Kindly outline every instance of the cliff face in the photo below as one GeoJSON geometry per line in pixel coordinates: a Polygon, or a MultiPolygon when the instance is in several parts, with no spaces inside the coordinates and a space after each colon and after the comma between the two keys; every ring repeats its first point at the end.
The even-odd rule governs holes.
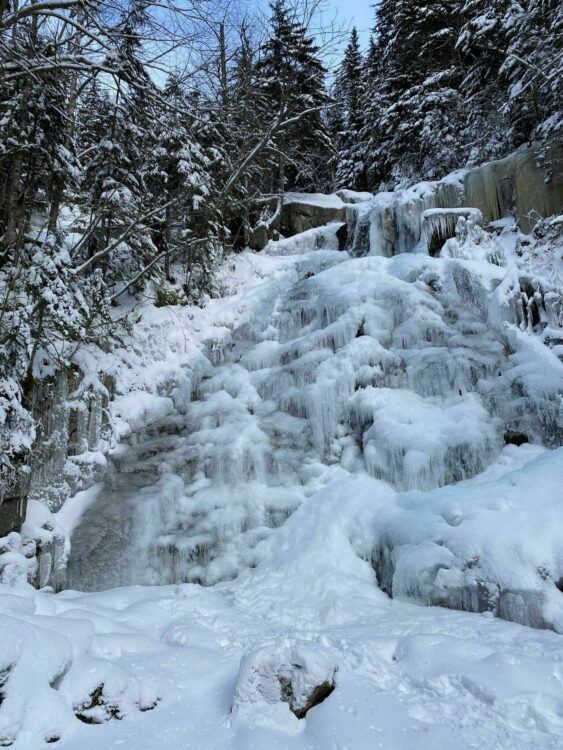
{"type": "Polygon", "coordinates": [[[559,144],[551,148],[545,155],[540,156],[538,149],[532,148],[512,154],[504,159],[491,162],[466,174],[464,181],[466,205],[480,209],[486,221],[495,221],[507,215],[513,215],[518,221],[520,228],[526,233],[530,232],[539,218],[561,213],[563,205],[563,145],[559,144]]]}
{"type": "MultiPolygon", "coordinates": [[[[423,237],[421,220],[425,211],[443,211],[465,207],[479,210],[485,223],[512,216],[524,232],[530,232],[538,219],[560,213],[563,209],[563,145],[555,145],[541,159],[537,149],[530,148],[471,170],[457,172],[437,182],[424,182],[407,189],[378,194],[371,203],[347,207],[347,219],[351,255],[358,257],[371,254],[388,257],[413,250],[423,237]]],[[[455,234],[455,221],[448,232],[439,238],[442,243],[455,234]]]]}
{"type": "Polygon", "coordinates": [[[77,368],[69,368],[48,381],[39,382],[35,385],[33,397],[35,418],[38,426],[35,451],[32,457],[32,470],[30,478],[28,498],[42,501],[53,513],[60,509],[67,497],[84,488],[95,479],[96,462],[87,460],[95,453],[103,453],[107,450],[111,436],[111,428],[108,405],[113,393],[113,379],[107,375],[100,375],[101,387],[94,389],[83,381],[83,374],[77,368]]]}

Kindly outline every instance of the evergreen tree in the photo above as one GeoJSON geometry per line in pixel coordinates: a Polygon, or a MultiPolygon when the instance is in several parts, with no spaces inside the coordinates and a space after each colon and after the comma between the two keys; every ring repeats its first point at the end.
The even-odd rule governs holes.
{"type": "MultiPolygon", "coordinates": [[[[68,84],[68,77],[48,71],[29,79],[16,79],[14,84],[0,85],[0,121],[2,125],[2,136],[0,140],[0,253],[6,253],[6,257],[25,240],[33,218],[36,225],[40,223],[39,216],[49,212],[52,203],[58,196],[57,185],[74,179],[77,173],[72,144],[65,143],[68,84]]],[[[35,29],[31,27],[21,33],[15,44],[20,53],[33,54],[39,49],[48,55],[49,42],[39,37],[35,29]]],[[[46,218],[45,225],[50,225],[46,218]]]]}
{"type": "MultiPolygon", "coordinates": [[[[529,0],[518,4],[510,0],[456,0],[452,3],[441,0],[382,0],[376,10],[376,23],[365,64],[365,119],[359,140],[359,161],[364,163],[369,187],[374,188],[438,176],[465,164],[473,164],[503,155],[523,143],[550,143],[560,136],[562,127],[561,110],[563,70],[560,41],[563,30],[563,9],[555,0],[529,0]]],[[[340,144],[342,155],[347,150],[340,144]]]]}
{"type": "Polygon", "coordinates": [[[362,164],[365,186],[374,190],[385,187],[390,177],[387,171],[387,161],[385,151],[387,144],[381,126],[384,112],[390,106],[385,85],[385,78],[380,46],[371,34],[363,70],[364,114],[362,128],[359,135],[358,150],[362,164]]]}
{"type": "MultiPolygon", "coordinates": [[[[153,259],[157,251],[152,241],[150,228],[138,219],[146,213],[148,192],[144,179],[145,154],[150,152],[153,145],[151,129],[154,116],[148,95],[152,85],[139,58],[141,44],[138,34],[138,26],[143,21],[133,13],[125,19],[115,54],[120,60],[126,82],[119,79],[113,101],[109,104],[109,111],[104,107],[89,125],[82,125],[80,129],[91,137],[98,137],[98,142],[91,145],[85,161],[83,186],[87,192],[94,228],[84,249],[90,258],[124,233],[131,226],[136,224],[135,232],[100,261],[105,269],[105,278],[113,285],[124,281],[153,259]]],[[[97,96],[95,90],[90,90],[89,97],[97,96]]],[[[90,111],[83,108],[86,118],[90,117],[90,111]]]]}
{"type": "Polygon", "coordinates": [[[296,123],[275,138],[275,148],[270,159],[270,192],[276,192],[282,189],[317,190],[330,187],[331,177],[327,165],[331,162],[333,147],[322,110],[328,101],[325,85],[326,70],[320,60],[318,47],[303,25],[296,20],[284,0],[277,0],[271,4],[270,38],[262,46],[257,66],[261,96],[266,108],[265,116],[271,117],[273,113],[282,112],[286,118],[299,117],[296,123]]]}
{"type": "Polygon", "coordinates": [[[513,4],[503,20],[508,43],[502,71],[508,81],[508,93],[506,104],[512,142],[516,145],[534,140],[556,140],[563,135],[563,6],[556,0],[528,0],[519,4],[513,4]]]}
{"type": "MultiPolygon", "coordinates": [[[[239,44],[235,55],[232,78],[231,106],[228,133],[226,133],[229,168],[234,169],[238,159],[252,148],[256,140],[257,127],[267,109],[261,93],[256,70],[256,55],[250,40],[247,26],[243,22],[239,31],[239,44]]],[[[246,247],[249,242],[252,227],[257,217],[253,202],[253,196],[259,192],[264,180],[262,164],[254,162],[244,173],[233,191],[229,207],[224,207],[226,222],[230,228],[234,248],[246,247]]]]}
{"type": "Polygon", "coordinates": [[[336,123],[333,118],[333,127],[337,126],[336,138],[339,157],[336,179],[337,186],[361,190],[364,186],[364,166],[362,157],[360,139],[363,123],[362,109],[364,97],[363,59],[361,53],[357,29],[354,26],[337,75],[332,93],[335,101],[336,123]]]}
{"type": "Polygon", "coordinates": [[[501,69],[506,58],[505,52],[507,43],[506,27],[503,20],[512,4],[511,0],[492,0],[486,4],[481,0],[467,0],[462,9],[463,24],[455,47],[462,56],[464,71],[463,85],[466,96],[466,122],[459,136],[465,145],[465,158],[469,164],[479,163],[498,156],[510,147],[507,141],[507,122],[501,108],[506,96],[506,84],[501,69]]]}

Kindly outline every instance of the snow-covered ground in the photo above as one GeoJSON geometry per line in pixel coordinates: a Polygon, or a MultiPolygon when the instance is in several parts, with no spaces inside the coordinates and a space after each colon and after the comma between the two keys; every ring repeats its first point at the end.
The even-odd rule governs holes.
{"type": "Polygon", "coordinates": [[[135,748],[327,750],[475,748],[554,750],[563,746],[563,448],[556,449],[561,432],[563,380],[555,322],[560,254],[544,274],[531,246],[524,252],[510,226],[496,239],[466,225],[435,259],[421,253],[353,258],[336,250],[336,225],[270,245],[265,253],[238,255],[225,270],[233,293],[200,309],[145,307],[131,346],[114,356],[119,395],[112,409],[122,442],[113,453],[114,477],[64,505],[57,522],[72,537],[70,584],[93,593],[36,591],[19,580],[26,563],[17,534],[8,539],[0,590],[0,744],[29,750],[51,741],[68,750],[135,748]],[[538,274],[548,297],[542,333],[515,326],[516,282],[524,267],[531,280],[538,274]],[[335,690],[299,720],[281,697],[290,678],[301,691],[333,674],[335,690]],[[530,437],[530,444],[502,445],[506,434],[530,437]]]}
{"type": "Polygon", "coordinates": [[[278,532],[264,561],[255,570],[242,573],[236,581],[205,588],[194,584],[122,588],[88,595],[68,591],[57,595],[23,589],[3,591],[1,620],[2,668],[14,666],[4,688],[5,697],[0,714],[0,732],[5,744],[16,735],[15,749],[39,747],[44,739],[61,738],[58,746],[74,750],[102,750],[119,745],[140,750],[171,746],[196,750],[230,748],[360,749],[461,748],[560,748],[563,741],[563,653],[560,636],[548,630],[535,630],[494,618],[492,614],[469,614],[388,599],[377,587],[371,566],[356,553],[366,542],[376,508],[392,502],[391,493],[382,486],[376,498],[372,481],[348,480],[305,502],[278,532]],[[274,710],[252,694],[244,712],[230,713],[241,658],[260,648],[271,652],[303,646],[337,665],[336,688],[328,698],[298,721],[284,702],[274,710]],[[88,711],[92,694],[103,683],[102,705],[88,711]],[[114,718],[95,726],[75,719],[75,712],[87,717],[114,718]]]}

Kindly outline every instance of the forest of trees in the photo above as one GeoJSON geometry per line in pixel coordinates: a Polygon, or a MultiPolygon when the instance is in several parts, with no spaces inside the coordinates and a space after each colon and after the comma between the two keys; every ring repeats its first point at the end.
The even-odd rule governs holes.
{"type": "Polygon", "coordinates": [[[107,350],[122,333],[128,317],[119,311],[123,301],[152,282],[157,303],[202,302],[217,291],[215,271],[225,253],[245,247],[258,229],[275,227],[286,190],[330,191],[338,187],[369,189],[440,175],[452,169],[499,155],[531,140],[546,141],[561,133],[560,107],[563,16],[557,0],[431,0],[381,0],[368,50],[363,52],[354,30],[332,84],[324,52],[310,26],[316,6],[273,0],[265,23],[221,2],[121,0],[0,0],[0,485],[7,492],[34,440],[34,383],[68,366],[79,346],[91,342],[107,350]]]}
{"type": "Polygon", "coordinates": [[[101,4],[93,0],[53,0],[13,3],[1,0],[0,9],[0,485],[4,495],[16,479],[18,465],[34,444],[34,383],[69,366],[78,347],[91,343],[107,350],[122,334],[128,318],[114,309],[151,281],[158,302],[202,302],[216,290],[215,271],[226,251],[244,247],[257,226],[275,221],[284,188],[330,189],[334,157],[324,114],[328,102],[324,67],[307,25],[311,16],[277,0],[264,27],[223,3],[119,1],[101,4]]]}
{"type": "Polygon", "coordinates": [[[556,0],[438,0],[419,2],[412,0],[381,0],[377,7],[374,30],[367,51],[361,50],[357,33],[353,30],[331,92],[337,104],[332,116],[339,158],[336,183],[338,187],[375,190],[442,176],[453,170],[504,155],[525,143],[552,143],[563,136],[563,6],[556,0]]]}

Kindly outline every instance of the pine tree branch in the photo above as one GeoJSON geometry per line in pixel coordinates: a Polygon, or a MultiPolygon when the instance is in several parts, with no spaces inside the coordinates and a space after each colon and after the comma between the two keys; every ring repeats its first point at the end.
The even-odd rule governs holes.
{"type": "Polygon", "coordinates": [[[168,249],[158,254],[155,258],[140,271],[120,290],[110,297],[110,302],[114,302],[116,300],[129,289],[137,283],[152,267],[168,253],[168,249]]]}

